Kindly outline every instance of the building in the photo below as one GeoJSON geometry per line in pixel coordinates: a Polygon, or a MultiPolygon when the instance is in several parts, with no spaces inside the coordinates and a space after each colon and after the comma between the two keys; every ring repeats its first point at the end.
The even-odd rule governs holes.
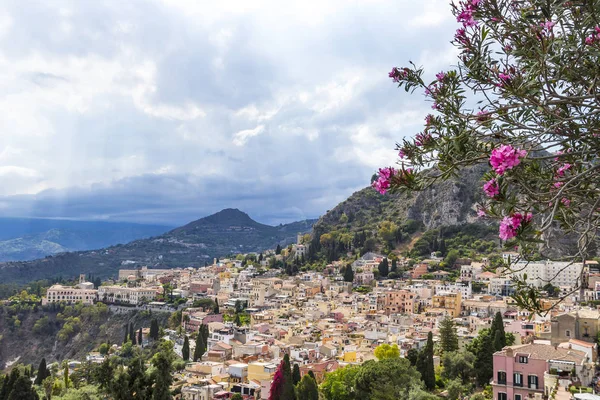
{"type": "Polygon", "coordinates": [[[84,281],[84,277],[80,276],[80,283],[74,287],[65,286],[57,284],[50,287],[47,291],[46,296],[42,300],[42,305],[61,302],[70,303],[82,302],[84,304],[91,305],[98,299],[98,290],[94,289],[93,283],[84,281]]]}
{"type": "Polygon", "coordinates": [[[434,295],[432,299],[432,308],[437,309],[443,309],[447,312],[449,316],[453,318],[457,318],[461,314],[462,300],[462,296],[460,292],[455,293],[447,292],[441,292],[437,295],[434,295]]]}
{"type": "Polygon", "coordinates": [[[120,286],[100,286],[98,290],[98,296],[99,300],[107,302],[116,303],[138,304],[154,300],[157,294],[157,291],[162,291],[162,288],[154,287],[140,287],[132,288],[120,286]]]}
{"type": "Polygon", "coordinates": [[[589,310],[579,310],[558,315],[551,319],[551,344],[557,345],[563,342],[567,342],[572,339],[575,339],[593,343],[596,339],[600,326],[600,312],[596,310],[587,309],[589,310]]]}
{"type": "Polygon", "coordinates": [[[545,381],[553,377],[566,376],[570,375],[573,370],[583,386],[588,385],[593,375],[593,365],[584,352],[570,349],[556,348],[550,345],[533,343],[524,345],[506,347],[501,351],[495,353],[493,357],[493,378],[492,383],[494,399],[503,400],[523,400],[531,398],[541,398],[550,394],[546,392],[548,387],[545,381]]]}
{"type": "Polygon", "coordinates": [[[270,381],[273,377],[278,366],[277,364],[270,362],[256,361],[254,362],[250,362],[247,367],[247,379],[259,381],[266,380],[270,381]]]}
{"type": "Polygon", "coordinates": [[[409,291],[405,290],[399,290],[397,291],[388,291],[384,292],[383,305],[386,315],[402,313],[400,314],[409,314],[413,312],[414,308],[414,302],[415,294],[409,291]]]}
{"type": "Polygon", "coordinates": [[[541,288],[549,283],[556,287],[576,288],[582,283],[587,285],[587,277],[589,273],[589,267],[581,263],[560,262],[554,261],[530,262],[521,260],[511,263],[511,270],[503,272],[503,276],[510,279],[516,278],[521,279],[526,275],[527,277],[526,284],[541,288]]]}
{"type": "Polygon", "coordinates": [[[468,299],[472,297],[472,286],[471,281],[456,281],[458,282],[438,284],[434,286],[434,294],[437,294],[441,292],[460,292],[463,299],[468,299]]]}

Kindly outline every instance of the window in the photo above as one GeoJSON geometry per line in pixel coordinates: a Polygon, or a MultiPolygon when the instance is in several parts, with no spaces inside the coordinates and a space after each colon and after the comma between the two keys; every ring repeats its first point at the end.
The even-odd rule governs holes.
{"type": "Polygon", "coordinates": [[[528,357],[526,356],[519,356],[519,363],[523,364],[527,364],[528,362],[528,357]]]}
{"type": "Polygon", "coordinates": [[[506,393],[498,393],[498,400],[508,400],[507,395],[506,393]]]}
{"type": "Polygon", "coordinates": [[[528,378],[528,387],[531,389],[538,389],[538,376],[534,375],[529,375],[528,378]]]}
{"type": "Polygon", "coordinates": [[[514,373],[513,378],[513,386],[517,386],[522,387],[523,385],[523,378],[522,374],[518,373],[514,373]]]}
{"type": "Polygon", "coordinates": [[[570,337],[570,330],[566,330],[565,335],[566,337],[570,337]]]}
{"type": "Polygon", "coordinates": [[[519,394],[515,394],[514,399],[515,400],[522,400],[522,396],[519,394]]]}
{"type": "Polygon", "coordinates": [[[506,384],[506,372],[502,371],[498,371],[497,376],[497,383],[500,384],[506,384]]]}

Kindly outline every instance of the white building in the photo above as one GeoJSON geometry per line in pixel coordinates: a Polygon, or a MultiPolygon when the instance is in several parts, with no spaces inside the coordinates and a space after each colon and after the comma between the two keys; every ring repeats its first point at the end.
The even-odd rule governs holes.
{"type": "Polygon", "coordinates": [[[578,287],[582,283],[581,280],[582,273],[584,280],[588,273],[588,268],[581,263],[546,261],[535,262],[519,261],[511,264],[511,271],[505,271],[502,276],[508,278],[517,278],[521,279],[526,275],[527,284],[540,288],[551,282],[552,286],[572,288],[578,287]]]}
{"type": "Polygon", "coordinates": [[[118,286],[100,286],[98,290],[98,298],[103,301],[110,302],[118,302],[132,304],[137,304],[154,300],[157,294],[157,291],[163,291],[157,287],[139,287],[133,288],[118,286]]]}
{"type": "Polygon", "coordinates": [[[46,295],[42,300],[42,305],[61,302],[72,303],[81,302],[90,305],[97,299],[98,291],[93,288],[93,283],[87,282],[82,282],[74,287],[70,287],[56,284],[51,286],[47,291],[46,295]]]}
{"type": "Polygon", "coordinates": [[[468,299],[472,297],[472,286],[470,281],[458,281],[453,283],[441,284],[436,284],[434,287],[434,296],[441,292],[461,293],[462,299],[468,299]]]}

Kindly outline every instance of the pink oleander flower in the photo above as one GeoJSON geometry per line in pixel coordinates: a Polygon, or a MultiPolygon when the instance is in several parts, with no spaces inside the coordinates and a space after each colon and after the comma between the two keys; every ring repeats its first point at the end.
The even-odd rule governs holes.
{"type": "Polygon", "coordinates": [[[498,76],[500,82],[497,83],[496,86],[501,87],[503,87],[510,83],[512,78],[511,77],[509,74],[503,73],[499,73],[498,76]]]}
{"type": "Polygon", "coordinates": [[[496,197],[500,192],[500,189],[498,183],[496,179],[491,179],[483,185],[483,189],[485,193],[488,197],[492,198],[496,197]]]}
{"type": "Polygon", "coordinates": [[[402,149],[400,149],[398,153],[398,155],[400,159],[404,159],[407,156],[405,151],[402,149]]]}
{"type": "Polygon", "coordinates": [[[548,36],[552,34],[553,32],[552,30],[555,25],[555,23],[551,21],[547,21],[543,23],[540,23],[540,27],[542,28],[542,32],[548,36]]]}
{"type": "Polygon", "coordinates": [[[390,167],[388,167],[379,169],[379,178],[372,183],[372,187],[376,189],[379,193],[384,194],[389,190],[391,183],[392,177],[396,174],[396,170],[390,167]]]}
{"type": "Polygon", "coordinates": [[[485,210],[486,209],[480,208],[477,211],[477,216],[481,218],[487,216],[487,214],[485,210]]]}
{"type": "Polygon", "coordinates": [[[560,177],[564,176],[565,172],[571,168],[571,164],[567,163],[565,163],[565,164],[558,168],[557,172],[557,176],[561,176],[560,177]]]}
{"type": "Polygon", "coordinates": [[[441,109],[440,105],[436,102],[434,102],[431,107],[431,108],[435,110],[439,110],[441,109]]]}
{"type": "Polygon", "coordinates": [[[428,114],[425,118],[425,122],[427,126],[431,125],[431,124],[433,121],[434,116],[430,114],[428,114]]]}
{"type": "Polygon", "coordinates": [[[482,123],[489,121],[491,118],[488,112],[484,110],[480,110],[476,115],[477,117],[477,122],[482,123]]]}
{"type": "Polygon", "coordinates": [[[501,145],[500,147],[493,150],[492,151],[489,161],[495,172],[499,175],[503,175],[505,171],[511,169],[520,164],[522,158],[524,158],[528,153],[524,150],[514,149],[511,145],[501,145]]]}
{"type": "Polygon", "coordinates": [[[532,214],[530,213],[524,215],[520,213],[515,213],[510,216],[504,217],[500,224],[499,231],[499,237],[505,241],[515,237],[519,229],[525,224],[531,222],[532,218],[532,214]]]}
{"type": "Polygon", "coordinates": [[[471,43],[466,35],[466,32],[464,28],[458,28],[455,34],[455,40],[460,43],[464,46],[467,46],[471,43]]]}
{"type": "Polygon", "coordinates": [[[446,76],[446,75],[443,71],[436,74],[436,79],[440,82],[442,82],[446,76]]]}
{"type": "Polygon", "coordinates": [[[415,145],[420,147],[421,146],[425,145],[430,141],[432,140],[432,136],[428,133],[420,133],[415,136],[415,145]]]}
{"type": "Polygon", "coordinates": [[[562,182],[555,182],[553,185],[554,187],[558,189],[563,186],[564,183],[562,182]]]}
{"type": "Polygon", "coordinates": [[[569,207],[571,202],[571,200],[567,198],[562,198],[561,200],[562,204],[566,206],[567,207],[569,207]]]}
{"type": "Polygon", "coordinates": [[[594,37],[592,36],[588,36],[590,37],[586,37],[585,42],[586,45],[592,45],[594,42],[594,37]]]}

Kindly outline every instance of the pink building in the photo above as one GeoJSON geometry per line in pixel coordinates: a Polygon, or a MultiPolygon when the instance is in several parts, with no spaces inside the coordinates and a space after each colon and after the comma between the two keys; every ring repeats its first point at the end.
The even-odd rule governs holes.
{"type": "Polygon", "coordinates": [[[582,383],[586,384],[589,372],[588,356],[583,352],[570,349],[556,348],[550,345],[530,344],[506,347],[501,351],[495,353],[493,357],[493,369],[494,373],[492,383],[495,400],[523,400],[534,397],[536,393],[547,395],[544,391],[544,375],[552,369],[554,373],[561,375],[569,375],[574,368],[577,376],[582,378],[582,383]]]}

